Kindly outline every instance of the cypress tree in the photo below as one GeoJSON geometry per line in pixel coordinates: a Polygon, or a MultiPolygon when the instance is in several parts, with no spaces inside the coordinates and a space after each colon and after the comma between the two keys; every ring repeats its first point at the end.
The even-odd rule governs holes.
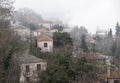
{"type": "Polygon", "coordinates": [[[85,38],[87,37],[84,35],[82,35],[81,40],[81,48],[83,51],[84,52],[88,52],[88,48],[85,38]]]}

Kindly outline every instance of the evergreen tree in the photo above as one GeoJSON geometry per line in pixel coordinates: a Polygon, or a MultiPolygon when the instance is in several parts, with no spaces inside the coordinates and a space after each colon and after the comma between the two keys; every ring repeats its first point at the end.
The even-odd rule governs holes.
{"type": "Polygon", "coordinates": [[[88,48],[85,38],[86,38],[85,35],[82,35],[81,40],[81,48],[83,51],[84,52],[88,52],[88,48]]]}
{"type": "Polygon", "coordinates": [[[112,56],[120,58],[120,42],[119,44],[120,40],[118,37],[117,40],[114,41],[111,46],[111,54],[112,56]]]}
{"type": "Polygon", "coordinates": [[[112,56],[115,55],[117,48],[116,42],[112,42],[114,43],[111,45],[111,54],[112,56]]]}
{"type": "Polygon", "coordinates": [[[72,39],[70,36],[71,35],[65,32],[62,33],[58,32],[57,34],[57,32],[53,34],[53,42],[54,48],[54,52],[58,52],[62,53],[67,52],[72,52],[72,48],[73,44],[72,39]]]}
{"type": "Polygon", "coordinates": [[[120,26],[118,22],[117,21],[116,28],[116,36],[119,36],[120,34],[120,26]]]}
{"type": "Polygon", "coordinates": [[[112,33],[112,29],[110,29],[110,31],[108,33],[108,37],[111,38],[113,37],[112,33]]]}
{"type": "Polygon", "coordinates": [[[57,24],[53,26],[52,25],[52,29],[56,29],[60,32],[62,32],[65,27],[62,25],[57,24]]]}

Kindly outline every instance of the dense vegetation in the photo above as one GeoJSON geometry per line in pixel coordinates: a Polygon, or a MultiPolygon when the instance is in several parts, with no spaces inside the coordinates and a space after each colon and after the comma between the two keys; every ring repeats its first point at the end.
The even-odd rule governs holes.
{"type": "MultiPolygon", "coordinates": [[[[43,72],[40,74],[41,82],[42,83],[72,83],[76,82],[87,83],[89,79],[89,82],[94,83],[96,83],[97,79],[98,79],[96,69],[97,67],[92,64],[93,63],[88,62],[88,61],[85,57],[77,58],[73,58],[72,55],[67,53],[68,54],[62,55],[56,55],[50,56],[49,54],[45,55],[46,57],[49,56],[48,58],[50,59],[45,59],[49,62],[48,63],[47,71],[43,72]],[[50,58],[51,57],[53,58],[50,58]]],[[[41,58],[43,58],[42,55],[41,58]]]]}
{"type": "Polygon", "coordinates": [[[60,32],[58,33],[54,33],[53,36],[54,52],[64,53],[65,52],[69,52],[67,51],[72,52],[72,49],[73,43],[72,39],[69,34],[65,32],[61,33],[60,32]]]}
{"type": "Polygon", "coordinates": [[[11,21],[13,14],[13,12],[12,1],[8,0],[0,0],[0,83],[15,83],[19,81],[18,78],[19,78],[18,71],[19,71],[18,68],[19,70],[18,66],[18,62],[16,58],[21,52],[21,51],[23,52],[26,46],[26,44],[21,41],[19,36],[16,34],[14,32],[10,27],[11,27],[11,21]],[[17,56],[16,54],[17,52],[17,56]]]}

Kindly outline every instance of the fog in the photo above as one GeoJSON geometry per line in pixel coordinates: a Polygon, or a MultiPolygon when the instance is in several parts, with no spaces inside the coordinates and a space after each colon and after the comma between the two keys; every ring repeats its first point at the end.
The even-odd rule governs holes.
{"type": "Polygon", "coordinates": [[[46,19],[53,18],[57,18],[61,20],[65,23],[69,24],[71,26],[77,25],[81,26],[82,25],[86,27],[91,33],[95,33],[97,26],[101,28],[102,29],[106,29],[104,30],[111,28],[114,30],[116,28],[114,28],[118,20],[119,23],[120,21],[120,10],[119,12],[120,4],[120,0],[15,0],[14,7],[15,5],[15,9],[26,7],[30,8],[34,10],[40,14],[41,14],[42,17],[46,19]]]}

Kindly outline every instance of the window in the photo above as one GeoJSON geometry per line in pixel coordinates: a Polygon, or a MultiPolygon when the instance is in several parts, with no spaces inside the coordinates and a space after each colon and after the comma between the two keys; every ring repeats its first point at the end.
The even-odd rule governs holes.
{"type": "Polygon", "coordinates": [[[37,64],[37,71],[40,71],[41,69],[41,65],[39,64],[37,64]]]}
{"type": "Polygon", "coordinates": [[[48,46],[47,43],[44,43],[44,47],[47,47],[48,46]]]}
{"type": "Polygon", "coordinates": [[[30,68],[29,65],[26,65],[26,72],[30,72],[30,68]]]}

